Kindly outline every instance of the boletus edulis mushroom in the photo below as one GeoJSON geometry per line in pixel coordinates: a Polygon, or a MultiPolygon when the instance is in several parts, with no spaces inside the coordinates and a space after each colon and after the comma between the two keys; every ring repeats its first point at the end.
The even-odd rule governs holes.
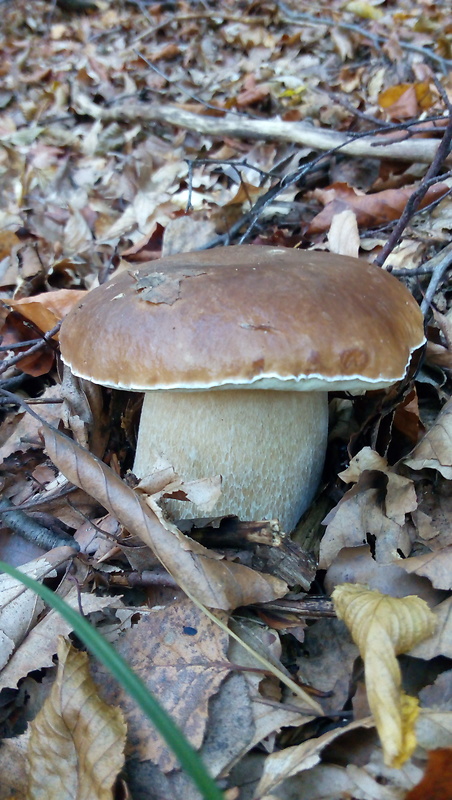
{"type": "MultiPolygon", "coordinates": [[[[327,253],[247,245],[169,256],[139,267],[132,267],[90,293],[65,317],[60,334],[62,358],[75,375],[104,386],[145,393],[133,471],[141,478],[152,470],[156,453],[166,458],[186,481],[217,474],[223,475],[222,494],[214,510],[214,514],[235,514],[244,519],[278,518],[284,530],[291,530],[314,497],[321,476],[327,440],[327,391],[344,390],[354,394],[389,387],[404,377],[413,352],[424,343],[422,313],[409,291],[390,274],[361,260],[327,253]]],[[[190,507],[188,512],[175,511],[176,516],[197,516],[190,507]]]]}

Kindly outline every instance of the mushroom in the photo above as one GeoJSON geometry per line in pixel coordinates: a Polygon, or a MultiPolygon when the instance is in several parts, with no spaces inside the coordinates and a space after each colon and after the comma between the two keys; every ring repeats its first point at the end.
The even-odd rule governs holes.
{"type": "MultiPolygon", "coordinates": [[[[223,477],[222,494],[215,508],[215,514],[235,514],[244,519],[278,518],[284,530],[291,530],[314,497],[322,473],[327,441],[327,392],[342,389],[354,394],[387,387],[404,378],[413,351],[424,343],[422,313],[409,291],[390,274],[358,259],[327,253],[245,245],[165,257],[126,271],[91,292],[64,319],[60,335],[62,359],[78,377],[113,388],[145,392],[133,472],[141,479],[152,471],[156,454],[164,457],[186,481],[217,474],[223,477]]],[[[180,516],[197,516],[191,507],[180,514],[181,501],[171,501],[170,510],[180,516]]]]}

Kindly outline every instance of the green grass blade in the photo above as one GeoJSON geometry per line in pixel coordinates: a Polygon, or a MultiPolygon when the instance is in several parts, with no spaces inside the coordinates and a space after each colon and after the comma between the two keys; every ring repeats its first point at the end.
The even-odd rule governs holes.
{"type": "Polygon", "coordinates": [[[109,670],[124,689],[136,702],[162,736],[178,759],[182,767],[191,778],[206,800],[224,800],[222,793],[207,772],[199,756],[179,730],[171,718],[141,680],[109,643],[89,622],[50,589],[0,560],[0,570],[21,582],[38,595],[50,606],[63,616],[90,652],[109,670]]]}

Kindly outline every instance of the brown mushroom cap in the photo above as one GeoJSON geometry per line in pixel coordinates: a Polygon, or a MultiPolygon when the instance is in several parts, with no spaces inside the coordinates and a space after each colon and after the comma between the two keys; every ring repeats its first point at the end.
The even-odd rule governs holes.
{"type": "Polygon", "coordinates": [[[140,391],[155,389],[259,388],[312,391],[337,389],[354,391],[387,387],[403,377],[412,353],[424,343],[421,310],[407,289],[391,275],[358,259],[326,253],[244,245],[166,257],[137,268],[133,267],[90,293],[65,317],[60,334],[62,358],[74,374],[99,384],[117,388],[140,391]]]}

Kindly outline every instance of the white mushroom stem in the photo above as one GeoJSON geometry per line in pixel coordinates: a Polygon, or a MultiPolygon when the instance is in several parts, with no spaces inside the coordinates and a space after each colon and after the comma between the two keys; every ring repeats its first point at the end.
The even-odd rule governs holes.
{"type": "MultiPolygon", "coordinates": [[[[155,462],[156,453],[168,460],[183,479],[188,481],[221,474],[223,479],[221,496],[211,513],[216,515],[235,514],[243,520],[271,519],[278,518],[283,529],[290,532],[312,500],[321,477],[327,438],[328,413],[326,392],[244,390],[174,391],[150,391],[146,393],[140,423],[134,472],[140,479],[151,473],[155,462]]],[[[177,519],[200,516],[199,509],[181,501],[169,501],[168,508],[177,519]]]]}

